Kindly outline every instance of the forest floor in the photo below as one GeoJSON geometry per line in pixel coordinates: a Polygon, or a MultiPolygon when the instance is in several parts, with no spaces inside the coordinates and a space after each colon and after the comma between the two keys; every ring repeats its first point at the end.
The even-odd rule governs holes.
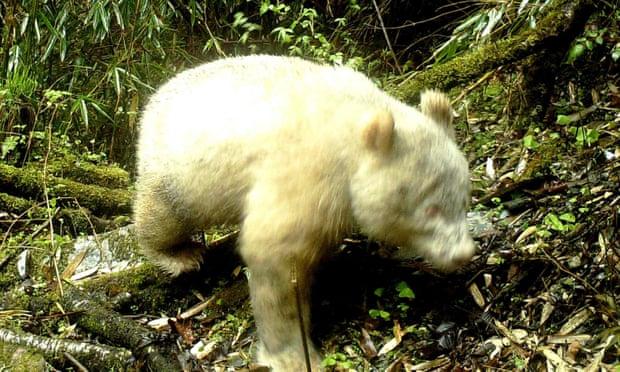
{"type": "MultiPolygon", "coordinates": [[[[600,63],[594,58],[582,65],[562,64],[548,87],[546,103],[532,111],[524,92],[524,71],[509,68],[496,70],[474,84],[451,90],[457,113],[457,137],[470,161],[474,188],[471,224],[479,249],[471,263],[452,274],[438,273],[422,261],[395,262],[383,257],[389,248],[356,235],[343,241],[335,257],[318,272],[313,293],[313,336],[325,357],[324,366],[338,370],[418,371],[425,370],[481,370],[620,371],[620,130],[620,75],[616,63],[600,63]]],[[[169,282],[162,276],[134,279],[136,267],[77,281],[66,280],[65,286],[81,285],[91,291],[105,287],[103,297],[111,309],[134,322],[150,325],[162,338],[151,342],[171,344],[175,358],[187,370],[260,370],[251,362],[257,340],[242,263],[230,254],[234,239],[221,238],[221,233],[212,238],[226,251],[209,254],[202,271],[169,282]]],[[[67,271],[69,248],[60,253],[57,261],[42,253],[43,247],[23,242],[47,222],[34,219],[27,227],[3,228],[5,249],[0,250],[0,289],[5,293],[0,312],[0,326],[57,339],[115,344],[75,325],[82,312],[70,313],[58,302],[44,312],[33,299],[51,288],[57,291],[57,272],[67,271]],[[32,273],[20,278],[21,251],[31,249],[32,273]],[[16,297],[28,297],[29,308],[15,308],[16,297]]],[[[70,357],[44,360],[41,370],[80,370],[70,357]]],[[[21,360],[4,346],[0,350],[0,370],[14,369],[21,360]]],[[[15,219],[8,211],[2,218],[15,219]]]]}

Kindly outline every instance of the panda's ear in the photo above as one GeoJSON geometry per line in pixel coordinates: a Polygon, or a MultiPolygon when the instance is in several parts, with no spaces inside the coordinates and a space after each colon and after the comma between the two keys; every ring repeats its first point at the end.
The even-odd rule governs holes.
{"type": "Polygon", "coordinates": [[[455,114],[450,102],[448,96],[443,93],[436,90],[427,90],[421,93],[420,109],[422,113],[432,119],[453,139],[455,138],[453,125],[452,124],[455,114]]]}
{"type": "Polygon", "coordinates": [[[372,151],[386,154],[390,152],[392,148],[395,134],[394,119],[391,113],[386,110],[375,110],[374,112],[368,113],[364,116],[364,125],[362,133],[362,139],[365,147],[372,151]]]}

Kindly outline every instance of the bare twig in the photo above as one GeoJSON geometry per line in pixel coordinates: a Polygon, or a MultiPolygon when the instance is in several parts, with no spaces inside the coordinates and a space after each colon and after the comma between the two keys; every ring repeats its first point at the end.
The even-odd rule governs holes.
{"type": "Polygon", "coordinates": [[[77,369],[78,371],[83,372],[88,372],[89,370],[82,364],[69,353],[67,352],[63,352],[64,357],[68,359],[77,369]]]}
{"type": "Polygon", "coordinates": [[[56,107],[48,124],[48,137],[47,150],[44,158],[43,173],[43,190],[46,207],[48,218],[50,238],[50,241],[52,249],[52,262],[60,296],[64,297],[64,292],[57,261],[57,255],[53,222],[53,216],[51,213],[51,207],[49,199],[47,183],[47,168],[49,155],[51,151],[52,123],[52,119],[55,117],[56,107]]]}
{"type": "Polygon", "coordinates": [[[146,362],[148,369],[156,371],[178,370],[178,362],[170,355],[170,351],[154,343],[159,338],[157,333],[144,326],[125,318],[120,314],[109,309],[99,301],[93,298],[92,294],[74,287],[68,286],[61,304],[66,311],[80,312],[76,317],[77,325],[87,331],[100,336],[114,344],[122,346],[130,350],[138,357],[146,362]]]}
{"type": "Polygon", "coordinates": [[[11,223],[4,234],[3,237],[2,241],[0,243],[0,251],[3,248],[15,224],[21,220],[25,216],[33,210],[43,204],[43,202],[34,205],[18,215],[11,223]]]}
{"type": "MultiPolygon", "coordinates": [[[[210,29],[208,25],[206,16],[205,14],[204,24],[205,28],[213,42],[215,48],[218,54],[219,55],[223,57],[227,57],[226,53],[221,49],[219,42],[210,29]]],[[[205,12],[207,8],[208,7],[205,7],[205,12]]]]}
{"type": "Polygon", "coordinates": [[[386,30],[381,14],[380,10],[376,2],[376,0],[373,0],[373,4],[376,11],[379,22],[381,26],[382,31],[388,47],[393,57],[395,64],[396,67],[399,73],[402,73],[402,70],[398,61],[395,53],[393,49],[386,30]]]}
{"type": "Polygon", "coordinates": [[[572,277],[594,293],[598,295],[601,293],[586,281],[582,278],[564,267],[556,258],[547,253],[545,249],[541,247],[540,249],[549,260],[554,263],[559,270],[572,277]]]}
{"type": "Polygon", "coordinates": [[[307,372],[311,372],[312,370],[307,342],[305,329],[304,320],[301,307],[301,296],[299,292],[299,288],[298,284],[297,275],[296,265],[294,265],[291,275],[291,283],[293,284],[295,293],[297,311],[301,334],[305,360],[307,372]]]}
{"type": "Polygon", "coordinates": [[[474,89],[478,86],[485,81],[497,71],[502,68],[501,67],[498,69],[489,71],[486,73],[479,79],[473,84],[469,86],[460,93],[459,96],[452,100],[451,103],[454,104],[462,99],[474,89]]]}
{"type": "MultiPolygon", "coordinates": [[[[436,20],[450,15],[454,13],[461,13],[466,14],[467,8],[475,7],[470,5],[466,7],[448,11],[441,13],[429,18],[414,22],[415,21],[407,21],[400,26],[384,27],[384,30],[399,30],[417,26],[431,22],[436,20]]],[[[369,28],[373,29],[377,29],[379,28],[370,24],[366,24],[369,28]]]]}

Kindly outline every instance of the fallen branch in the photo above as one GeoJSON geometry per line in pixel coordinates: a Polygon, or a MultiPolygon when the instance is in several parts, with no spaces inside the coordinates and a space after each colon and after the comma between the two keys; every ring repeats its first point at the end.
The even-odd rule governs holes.
{"type": "Polygon", "coordinates": [[[160,338],[158,333],[129,319],[124,318],[121,314],[108,309],[99,301],[92,299],[91,295],[77,288],[67,288],[61,302],[65,311],[70,311],[78,313],[76,320],[79,327],[87,331],[101,336],[114,344],[130,349],[140,359],[145,360],[148,367],[153,371],[170,371],[179,369],[178,363],[170,350],[163,351],[154,343],[160,338]]]}
{"type": "Polygon", "coordinates": [[[63,359],[67,357],[63,353],[68,353],[82,364],[88,365],[92,370],[125,370],[134,365],[135,360],[130,352],[125,349],[103,345],[97,345],[88,343],[62,339],[55,339],[27,333],[16,333],[6,329],[0,329],[0,339],[3,343],[22,346],[38,351],[47,358],[52,359],[63,359]]]}

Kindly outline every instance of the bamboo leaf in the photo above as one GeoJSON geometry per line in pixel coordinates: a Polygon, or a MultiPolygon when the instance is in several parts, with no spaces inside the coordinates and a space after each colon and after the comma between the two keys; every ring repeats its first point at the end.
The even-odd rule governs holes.
{"type": "Polygon", "coordinates": [[[488,14],[489,19],[487,24],[481,35],[482,39],[483,38],[491,34],[494,28],[501,19],[504,13],[504,7],[502,6],[499,10],[495,9],[491,9],[488,14]]]}
{"type": "Polygon", "coordinates": [[[113,75],[114,73],[114,84],[117,95],[120,95],[121,88],[120,81],[119,70],[118,68],[114,68],[113,75]]]}
{"type": "Polygon", "coordinates": [[[42,21],[47,28],[52,34],[45,49],[42,59],[44,62],[49,56],[54,46],[60,35],[57,29],[52,25],[50,21],[44,13],[39,12],[39,16],[40,16],[42,21]]]}
{"type": "Polygon", "coordinates": [[[63,27],[62,34],[61,32],[62,37],[60,40],[60,60],[63,61],[65,60],[67,49],[67,42],[66,35],[66,31],[63,27]]]}
{"type": "Polygon", "coordinates": [[[20,59],[21,49],[19,45],[15,45],[12,49],[11,47],[9,62],[8,63],[8,71],[15,71],[18,65],[19,65],[20,59]]]}
{"type": "Polygon", "coordinates": [[[55,34],[53,34],[48,43],[43,56],[42,59],[44,61],[48,58],[57,40],[57,38],[55,34]]]}
{"type": "Polygon", "coordinates": [[[82,116],[82,119],[87,129],[88,129],[89,125],[89,119],[88,112],[86,104],[86,101],[83,99],[79,99],[81,116],[82,116]]]}
{"type": "Polygon", "coordinates": [[[25,32],[27,28],[29,21],[29,15],[26,15],[22,21],[20,25],[20,35],[23,35],[25,32]]]}
{"type": "Polygon", "coordinates": [[[37,19],[35,19],[34,22],[35,34],[37,42],[38,44],[41,40],[41,34],[39,24],[37,19]]]}
{"type": "Polygon", "coordinates": [[[526,6],[528,5],[529,1],[530,0],[522,0],[519,6],[517,13],[518,14],[520,15],[526,6]]]}
{"type": "Polygon", "coordinates": [[[56,28],[60,28],[65,22],[67,18],[68,12],[65,6],[64,8],[62,9],[58,20],[56,23],[56,28]]]}
{"type": "Polygon", "coordinates": [[[113,118],[109,115],[100,107],[98,103],[91,101],[90,104],[94,109],[109,120],[109,121],[114,122],[113,118]]]}
{"type": "Polygon", "coordinates": [[[123,18],[117,3],[115,2],[113,2],[112,7],[113,7],[113,11],[115,15],[116,21],[120,28],[123,30],[125,29],[123,18]]]}

